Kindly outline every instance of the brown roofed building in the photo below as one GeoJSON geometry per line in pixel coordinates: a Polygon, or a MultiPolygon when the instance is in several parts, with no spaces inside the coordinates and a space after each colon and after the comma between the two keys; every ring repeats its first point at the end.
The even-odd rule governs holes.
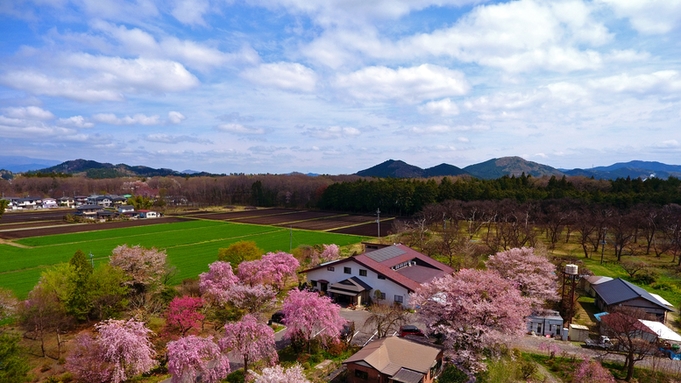
{"type": "Polygon", "coordinates": [[[417,342],[397,337],[387,337],[372,342],[343,362],[347,369],[347,383],[390,383],[394,382],[409,383],[430,383],[441,373],[443,349],[434,345],[417,342]]]}

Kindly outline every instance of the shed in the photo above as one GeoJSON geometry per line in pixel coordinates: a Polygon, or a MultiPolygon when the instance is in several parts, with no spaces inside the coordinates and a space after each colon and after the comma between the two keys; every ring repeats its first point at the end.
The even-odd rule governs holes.
{"type": "Polygon", "coordinates": [[[557,311],[551,310],[547,310],[542,313],[535,313],[527,318],[527,331],[542,336],[559,336],[563,325],[563,319],[557,311]]]}
{"type": "Polygon", "coordinates": [[[568,337],[570,341],[575,341],[582,342],[586,340],[589,336],[589,329],[587,326],[576,324],[570,324],[569,327],[568,337]]]}

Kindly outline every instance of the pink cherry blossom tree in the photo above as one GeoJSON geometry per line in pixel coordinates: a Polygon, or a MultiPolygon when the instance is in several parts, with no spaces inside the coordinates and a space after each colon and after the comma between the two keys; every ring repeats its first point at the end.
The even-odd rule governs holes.
{"type": "Polygon", "coordinates": [[[485,367],[478,360],[484,350],[493,350],[509,336],[521,336],[525,330],[525,317],[531,313],[531,303],[529,299],[522,297],[520,291],[509,281],[503,278],[496,271],[463,269],[455,274],[442,277],[425,284],[411,294],[410,301],[418,309],[417,314],[431,331],[443,335],[445,348],[450,351],[454,360],[470,371],[475,371],[485,367]]]}
{"type": "Polygon", "coordinates": [[[254,378],[253,383],[309,383],[310,381],[306,378],[302,367],[298,364],[297,364],[286,369],[279,365],[263,369],[261,374],[254,374],[254,378]]]}
{"type": "Polygon", "coordinates": [[[340,316],[340,306],[332,302],[330,298],[326,296],[321,296],[315,292],[295,290],[290,291],[283,304],[282,310],[285,314],[287,330],[286,337],[299,337],[307,344],[309,352],[311,346],[311,342],[314,338],[318,338],[322,344],[326,345],[330,341],[334,341],[339,339],[340,333],[347,321],[340,316]]]}
{"type": "Polygon", "coordinates": [[[126,321],[120,320],[108,320],[95,325],[99,335],[95,339],[86,335],[79,337],[73,350],[66,362],[67,369],[81,382],[107,382],[120,383],[142,373],[150,371],[156,364],[154,357],[155,352],[150,341],[151,330],[147,329],[143,323],[131,319],[126,321]]]}
{"type": "Polygon", "coordinates": [[[265,285],[256,285],[252,286],[243,284],[238,284],[231,287],[230,291],[230,299],[232,304],[237,308],[251,314],[266,312],[272,309],[276,301],[276,292],[271,286],[265,285]]]}
{"type": "Polygon", "coordinates": [[[147,249],[138,245],[131,247],[127,245],[121,245],[113,249],[110,259],[110,264],[115,267],[122,269],[129,278],[127,283],[137,291],[140,292],[147,291],[161,285],[168,271],[166,260],[166,252],[155,248],[147,249]]]}
{"type": "Polygon", "coordinates": [[[169,330],[173,331],[177,331],[184,337],[187,333],[187,332],[199,324],[206,317],[199,311],[203,306],[203,300],[199,297],[182,296],[184,297],[175,297],[169,304],[166,314],[166,325],[169,330]]]}
{"type": "Polygon", "coordinates": [[[573,376],[572,383],[590,383],[594,382],[603,383],[615,383],[616,381],[611,373],[598,362],[593,360],[584,359],[575,372],[573,376]]]}
{"type": "Polygon", "coordinates": [[[271,365],[277,363],[278,359],[278,355],[276,352],[274,331],[270,327],[263,323],[259,323],[254,316],[247,314],[238,322],[228,323],[224,326],[225,334],[218,342],[223,351],[232,351],[242,356],[244,361],[244,372],[248,372],[248,364],[254,362],[265,360],[271,365]]]}
{"type": "Polygon", "coordinates": [[[535,309],[541,308],[545,301],[559,301],[556,268],[547,258],[534,254],[534,248],[523,247],[510,249],[491,256],[486,264],[488,269],[494,270],[506,279],[512,281],[521,292],[523,296],[530,298],[535,309]]]}
{"type": "Polygon", "coordinates": [[[298,260],[291,254],[283,252],[267,253],[259,260],[242,262],[238,267],[238,275],[240,280],[244,283],[252,286],[260,284],[266,284],[274,286],[281,290],[284,287],[288,279],[296,277],[296,271],[300,265],[298,260]]]}
{"type": "Polygon", "coordinates": [[[195,382],[197,377],[201,376],[201,382],[211,383],[215,383],[220,381],[226,377],[230,371],[229,361],[226,355],[220,349],[211,337],[205,338],[191,335],[175,341],[169,342],[167,346],[168,354],[168,371],[172,376],[172,383],[191,383],[195,382]]]}
{"type": "Polygon", "coordinates": [[[199,287],[203,296],[209,303],[213,304],[222,305],[230,301],[230,289],[239,282],[239,278],[234,274],[231,265],[227,262],[217,261],[209,265],[209,271],[199,274],[199,287]]]}

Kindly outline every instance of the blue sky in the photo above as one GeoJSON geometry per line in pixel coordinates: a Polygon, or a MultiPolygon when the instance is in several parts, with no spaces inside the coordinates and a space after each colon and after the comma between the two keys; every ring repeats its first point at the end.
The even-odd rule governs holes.
{"type": "Polygon", "coordinates": [[[338,174],[353,173],[389,159],[399,159],[424,168],[446,163],[461,167],[504,156],[516,156],[560,168],[592,167],[637,159],[681,164],[681,0],[527,0],[498,2],[478,0],[168,0],[15,0],[0,2],[0,153],[63,161],[82,158],[105,162],[227,173],[285,173],[293,171],[338,174]]]}

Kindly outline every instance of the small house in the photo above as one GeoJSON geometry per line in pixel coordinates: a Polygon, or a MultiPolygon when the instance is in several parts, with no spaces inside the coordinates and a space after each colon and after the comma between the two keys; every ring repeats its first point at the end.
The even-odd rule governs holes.
{"type": "Polygon", "coordinates": [[[527,318],[527,329],[528,333],[533,333],[540,336],[560,336],[563,325],[563,319],[557,311],[551,310],[545,310],[541,312],[534,313],[527,318]]]}
{"type": "Polygon", "coordinates": [[[158,218],[158,216],[159,216],[157,212],[148,210],[142,210],[138,211],[138,217],[143,219],[154,218],[158,218]]]}

